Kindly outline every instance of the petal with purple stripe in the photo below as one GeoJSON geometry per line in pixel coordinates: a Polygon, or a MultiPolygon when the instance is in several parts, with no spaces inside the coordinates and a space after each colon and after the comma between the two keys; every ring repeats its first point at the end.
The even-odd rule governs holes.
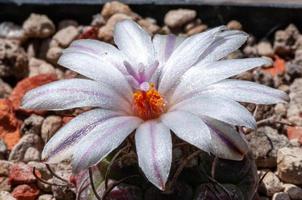
{"type": "Polygon", "coordinates": [[[206,152],[210,152],[211,142],[211,137],[210,132],[207,126],[203,121],[202,119],[195,115],[191,113],[183,111],[172,111],[174,112],[169,112],[161,116],[161,121],[169,128],[180,138],[185,141],[189,143],[206,152]]]}
{"type": "Polygon", "coordinates": [[[79,144],[76,147],[75,145],[72,163],[73,172],[77,173],[89,167],[97,164],[122,143],[130,133],[131,133],[141,124],[142,120],[136,117],[124,116],[120,116],[122,117],[117,117],[111,118],[107,120],[103,123],[96,129],[92,130],[90,134],[79,144]]]}
{"type": "Polygon", "coordinates": [[[81,114],[72,120],[64,126],[48,141],[43,150],[42,155],[42,159],[44,159],[49,163],[56,163],[67,158],[71,158],[73,151],[73,147],[77,144],[86,136],[93,130],[95,129],[97,130],[102,123],[110,118],[122,115],[122,113],[112,111],[108,110],[99,109],[95,109],[81,114]]]}
{"type": "Polygon", "coordinates": [[[172,159],[172,142],[171,137],[170,130],[160,122],[153,120],[146,122],[139,127],[136,132],[135,137],[136,148],[137,152],[139,165],[142,170],[149,181],[161,190],[165,190],[165,184],[169,175],[172,159]]]}
{"type": "Polygon", "coordinates": [[[91,80],[81,79],[70,79],[66,80],[62,80],[50,83],[34,89],[26,93],[23,99],[22,107],[28,109],[55,110],[61,110],[74,108],[81,107],[99,107],[116,110],[121,110],[126,112],[130,112],[130,105],[127,101],[106,85],[91,80]]]}
{"type": "Polygon", "coordinates": [[[248,151],[248,146],[242,135],[236,131],[233,127],[225,123],[209,118],[203,117],[204,120],[208,126],[209,127],[212,139],[211,146],[212,146],[211,151],[214,154],[220,158],[234,160],[242,160],[244,156],[248,151]]]}

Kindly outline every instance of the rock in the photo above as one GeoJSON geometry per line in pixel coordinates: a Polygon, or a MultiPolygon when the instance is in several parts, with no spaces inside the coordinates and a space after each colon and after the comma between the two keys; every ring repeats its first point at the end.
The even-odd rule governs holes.
{"type": "Polygon", "coordinates": [[[45,15],[41,15],[32,13],[29,17],[23,24],[23,28],[25,32],[25,33],[28,37],[37,38],[46,38],[52,35],[55,31],[55,26],[51,20],[45,15]]]}
{"type": "Polygon", "coordinates": [[[46,143],[56,132],[62,125],[62,118],[58,116],[48,116],[44,121],[41,128],[41,136],[44,142],[46,143]]]}
{"type": "Polygon", "coordinates": [[[228,29],[235,30],[242,30],[242,27],[241,23],[236,20],[232,20],[228,22],[227,25],[226,25],[228,29]]]}
{"type": "Polygon", "coordinates": [[[0,160],[5,158],[7,151],[7,147],[3,140],[1,138],[0,141],[0,160]]]}
{"type": "Polygon", "coordinates": [[[154,34],[158,32],[160,29],[161,28],[157,25],[156,24],[154,21],[147,19],[142,19],[138,21],[138,24],[143,28],[150,34],[154,34]]]}
{"type": "Polygon", "coordinates": [[[39,150],[43,149],[42,148],[42,143],[41,139],[38,135],[34,134],[26,134],[28,135],[24,135],[14,147],[11,152],[9,156],[9,160],[20,161],[22,161],[26,152],[26,150],[30,147],[34,147],[39,150]]]}
{"type": "MultiPolygon", "coordinates": [[[[12,185],[28,184],[35,183],[36,181],[36,179],[34,175],[33,174],[33,167],[27,165],[23,163],[14,163],[10,168],[9,178],[12,185]]],[[[36,172],[37,175],[42,176],[38,173],[40,172],[36,172]]]]}
{"type": "Polygon", "coordinates": [[[18,200],[12,196],[9,192],[5,191],[0,191],[0,200],[18,200]]]}
{"type": "Polygon", "coordinates": [[[134,14],[131,9],[130,9],[128,5],[122,3],[117,1],[110,1],[112,2],[107,2],[103,7],[102,12],[101,10],[101,14],[106,20],[108,19],[112,16],[118,13],[121,13],[130,16],[134,15],[134,14]]]}
{"type": "Polygon", "coordinates": [[[278,134],[278,131],[267,126],[263,126],[265,127],[260,127],[256,132],[252,132],[246,136],[248,142],[252,152],[254,159],[256,159],[256,163],[258,167],[266,167],[271,168],[276,166],[277,164],[277,151],[281,148],[289,146],[289,142],[286,136],[278,134]]]}
{"type": "Polygon", "coordinates": [[[13,197],[14,197],[19,200],[36,200],[40,192],[38,188],[36,186],[32,185],[27,185],[23,184],[25,185],[18,185],[12,192],[13,197]]]}
{"type": "Polygon", "coordinates": [[[19,26],[11,22],[2,22],[0,25],[0,38],[4,38],[12,40],[16,40],[22,42],[24,42],[27,38],[25,34],[23,29],[19,26]]]}
{"type": "Polygon", "coordinates": [[[5,98],[9,96],[12,91],[12,89],[10,85],[6,83],[1,79],[0,80],[0,98],[5,98]]]}
{"type": "Polygon", "coordinates": [[[289,126],[288,128],[287,126],[287,135],[290,141],[295,140],[301,144],[302,144],[302,127],[297,126],[293,127],[289,126]]]}
{"type": "Polygon", "coordinates": [[[72,41],[76,39],[76,38],[79,34],[79,30],[74,26],[70,25],[72,26],[69,26],[60,30],[53,36],[53,40],[55,40],[60,46],[64,48],[68,46],[72,41]]]}
{"type": "Polygon", "coordinates": [[[63,49],[60,47],[51,47],[47,52],[46,57],[47,61],[51,62],[52,64],[56,64],[59,58],[62,54],[63,49]]]}
{"type": "Polygon", "coordinates": [[[279,103],[274,106],[274,111],[275,113],[279,118],[286,117],[287,111],[286,105],[283,103],[279,103]]]}
{"type": "Polygon", "coordinates": [[[64,29],[65,28],[69,26],[71,26],[78,27],[79,25],[77,21],[70,19],[65,19],[67,20],[63,20],[59,22],[58,26],[58,30],[64,29]]]}
{"type": "Polygon", "coordinates": [[[288,194],[284,192],[277,192],[279,193],[275,193],[272,198],[272,200],[290,200],[290,198],[288,194]]]}
{"type": "Polygon", "coordinates": [[[27,55],[24,49],[17,43],[15,41],[3,39],[0,38],[0,77],[7,77],[11,76],[16,77],[19,79],[24,77],[27,76],[28,72],[28,60],[27,55]]]}
{"type": "Polygon", "coordinates": [[[93,15],[93,19],[91,23],[91,26],[98,27],[105,25],[106,21],[105,23],[104,17],[100,14],[95,14],[97,15],[93,15]]]}
{"type": "Polygon", "coordinates": [[[296,147],[294,148],[285,148],[279,149],[277,157],[277,164],[278,162],[277,168],[277,172],[279,177],[283,182],[295,184],[302,184],[302,148],[296,147]]]}
{"type": "Polygon", "coordinates": [[[98,32],[98,37],[99,39],[107,42],[111,42],[113,38],[113,31],[115,26],[117,22],[122,21],[128,19],[133,19],[129,16],[121,13],[116,13],[118,14],[115,14],[109,18],[105,26],[101,27],[98,32]]]}
{"type": "Polygon", "coordinates": [[[0,191],[9,191],[7,192],[11,191],[11,185],[9,179],[10,178],[4,177],[0,177],[0,191]]]}
{"type": "Polygon", "coordinates": [[[288,75],[289,75],[291,80],[295,79],[296,78],[301,77],[302,73],[302,66],[301,64],[297,64],[292,62],[288,62],[287,64],[286,62],[286,71],[288,75]]]}
{"type": "Polygon", "coordinates": [[[10,169],[13,164],[12,162],[4,160],[0,160],[0,176],[9,176],[10,169]]]}
{"type": "Polygon", "coordinates": [[[21,127],[21,132],[23,135],[28,134],[33,134],[40,135],[41,133],[41,128],[44,118],[41,116],[34,114],[33,114],[29,116],[31,117],[26,118],[23,123],[21,127]]]}
{"type": "Polygon", "coordinates": [[[284,30],[282,30],[276,31],[275,36],[274,44],[273,46],[275,54],[281,55],[285,55],[292,54],[295,49],[295,43],[298,38],[300,34],[296,26],[292,24],[291,24],[284,30]]]}
{"type": "Polygon", "coordinates": [[[295,79],[295,80],[290,87],[290,94],[289,92],[290,101],[288,105],[287,116],[289,121],[299,126],[302,126],[302,119],[301,115],[302,111],[302,90],[301,86],[302,84],[302,78],[298,78],[300,79],[295,79]]]}
{"type": "Polygon", "coordinates": [[[192,21],[196,18],[197,14],[198,13],[194,10],[188,9],[177,9],[175,10],[171,10],[165,15],[164,19],[164,23],[169,27],[173,29],[174,28],[178,28],[183,26],[188,23],[192,21]]]}
{"type": "MultiPolygon", "coordinates": [[[[265,194],[265,195],[270,197],[273,196],[274,193],[280,192],[284,189],[283,188],[282,184],[277,176],[272,172],[268,172],[263,179],[258,189],[260,193],[265,194]]],[[[262,177],[264,174],[260,176],[262,177]]]]}
{"type": "Polygon", "coordinates": [[[302,200],[302,188],[299,187],[295,185],[291,184],[285,184],[283,185],[285,189],[284,188],[284,192],[288,194],[291,200],[302,200]]]}
{"type": "Polygon", "coordinates": [[[31,58],[29,61],[29,75],[30,77],[35,76],[41,74],[56,73],[56,69],[50,64],[42,60],[35,58],[31,58]]]}
{"type": "MultiPolygon", "coordinates": [[[[39,171],[39,174],[41,174],[41,179],[46,180],[48,182],[52,183],[52,175],[44,163],[37,162],[33,161],[30,162],[26,164],[30,165],[28,166],[35,167],[36,171],[39,171]]],[[[51,192],[51,185],[43,183],[39,181],[37,183],[38,188],[47,193],[51,192]]]]}
{"type": "Polygon", "coordinates": [[[199,25],[191,29],[187,32],[188,37],[189,36],[199,33],[206,31],[208,27],[209,26],[205,25],[201,24],[203,25],[199,25]]]}
{"type": "Polygon", "coordinates": [[[258,54],[258,50],[256,45],[251,46],[249,45],[248,45],[244,47],[243,50],[244,54],[250,57],[256,56],[258,54]]]}
{"type": "Polygon", "coordinates": [[[23,160],[24,162],[35,161],[40,161],[41,159],[41,155],[40,151],[33,147],[29,147],[26,151],[24,155],[24,159],[23,160]]]}
{"type": "Polygon", "coordinates": [[[42,194],[44,195],[40,195],[38,198],[38,200],[54,200],[56,199],[52,196],[54,195],[48,194],[42,194]]]}
{"type": "Polygon", "coordinates": [[[272,57],[274,53],[273,50],[271,43],[267,41],[261,41],[263,42],[259,42],[257,46],[257,50],[259,55],[264,56],[272,57]]]}

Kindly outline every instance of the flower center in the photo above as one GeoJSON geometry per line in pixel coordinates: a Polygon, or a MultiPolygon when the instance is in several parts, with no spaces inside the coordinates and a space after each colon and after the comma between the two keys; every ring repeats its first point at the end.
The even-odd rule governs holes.
{"type": "Polygon", "coordinates": [[[153,83],[149,84],[149,89],[145,91],[143,90],[139,90],[133,93],[133,108],[136,115],[145,120],[152,119],[159,117],[165,110],[165,108],[166,104],[164,99],[156,89],[155,88],[153,83]]]}

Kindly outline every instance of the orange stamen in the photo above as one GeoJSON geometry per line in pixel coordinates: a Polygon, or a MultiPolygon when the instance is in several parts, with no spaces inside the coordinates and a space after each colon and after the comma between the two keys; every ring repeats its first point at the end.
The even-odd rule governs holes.
{"type": "Polygon", "coordinates": [[[151,83],[148,91],[143,91],[139,90],[133,93],[133,108],[136,115],[145,120],[152,119],[159,117],[165,110],[165,101],[164,99],[156,89],[155,90],[154,84],[151,83]]]}

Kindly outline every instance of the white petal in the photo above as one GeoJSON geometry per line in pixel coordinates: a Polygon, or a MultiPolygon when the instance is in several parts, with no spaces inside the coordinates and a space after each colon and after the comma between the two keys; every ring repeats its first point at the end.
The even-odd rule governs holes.
{"type": "Polygon", "coordinates": [[[194,114],[200,116],[207,116],[227,123],[233,125],[244,126],[250,128],[255,128],[256,124],[255,120],[249,111],[244,107],[240,104],[235,101],[227,99],[216,97],[218,96],[201,95],[187,100],[185,100],[175,105],[170,108],[171,111],[176,110],[183,110],[194,114]]]}
{"type": "Polygon", "coordinates": [[[159,93],[164,94],[175,85],[181,76],[190,68],[196,63],[202,54],[212,43],[215,39],[216,35],[221,31],[226,28],[222,26],[199,34],[194,35],[184,40],[175,50],[167,61],[163,69],[160,80],[159,87],[159,93]]]}
{"type": "Polygon", "coordinates": [[[196,66],[187,71],[183,76],[178,86],[177,86],[173,95],[171,98],[175,102],[179,101],[182,98],[186,96],[191,95],[195,93],[212,84],[233,76],[254,68],[265,65],[269,65],[271,62],[270,60],[262,58],[248,58],[244,59],[224,60],[211,63],[200,66],[196,66]]]}
{"type": "Polygon", "coordinates": [[[28,109],[56,110],[61,110],[74,108],[81,107],[99,107],[116,110],[122,110],[130,113],[130,106],[128,102],[127,102],[116,93],[109,88],[105,85],[91,80],[81,79],[68,79],[66,80],[62,80],[50,83],[34,89],[26,93],[26,94],[23,98],[22,107],[28,109]]]}
{"type": "Polygon", "coordinates": [[[135,63],[137,65],[140,63],[147,67],[153,64],[155,60],[155,54],[153,45],[149,34],[141,28],[141,27],[131,20],[123,20],[125,21],[118,22],[115,27],[114,34],[114,40],[119,49],[128,57],[131,64],[135,63]]]}
{"type": "Polygon", "coordinates": [[[98,129],[92,130],[90,134],[83,139],[83,141],[74,148],[74,156],[72,162],[73,172],[77,173],[89,167],[97,164],[122,143],[130,133],[134,131],[138,127],[142,120],[136,117],[129,117],[123,116],[125,117],[117,117],[109,119],[100,125],[99,124],[98,129]]]}
{"type": "Polygon", "coordinates": [[[155,121],[151,120],[153,121],[148,121],[141,125],[137,130],[135,136],[136,150],[137,152],[139,165],[142,170],[149,181],[157,187],[162,190],[164,190],[167,179],[169,175],[172,159],[172,144],[170,130],[160,122],[155,121]]]}
{"type": "MultiPolygon", "coordinates": [[[[132,90],[124,75],[115,67],[110,63],[103,59],[102,59],[97,55],[93,54],[88,51],[76,51],[67,49],[60,58],[57,63],[65,67],[81,74],[87,77],[95,80],[101,83],[103,83],[111,87],[118,92],[125,98],[129,101],[131,101],[132,90]]],[[[73,48],[75,47],[70,47],[73,48]]]]}
{"type": "Polygon", "coordinates": [[[69,48],[65,49],[64,52],[80,52],[85,53],[92,54],[100,59],[107,61],[118,69],[123,73],[127,72],[124,66],[124,62],[126,58],[122,52],[112,45],[101,41],[89,39],[79,39],[81,40],[76,40],[72,42],[69,48]]]}
{"type": "Polygon", "coordinates": [[[219,60],[225,57],[234,51],[240,48],[243,43],[247,40],[248,35],[245,33],[241,31],[233,30],[227,30],[217,35],[216,39],[201,57],[199,62],[195,65],[202,65],[202,64],[211,62],[219,60]]]}
{"type": "Polygon", "coordinates": [[[180,111],[172,111],[174,112],[169,112],[161,116],[161,118],[162,122],[174,132],[178,137],[187,142],[203,150],[203,151],[210,152],[211,144],[211,137],[210,132],[206,124],[197,116],[188,112],[180,111]]]}
{"type": "Polygon", "coordinates": [[[157,59],[158,60],[160,65],[164,64],[168,59],[176,48],[185,40],[185,37],[176,36],[171,34],[169,35],[162,35],[156,34],[153,39],[153,44],[154,46],[157,59]]]}
{"type": "Polygon", "coordinates": [[[248,146],[242,135],[236,131],[233,127],[227,124],[213,119],[207,118],[203,118],[210,129],[212,140],[211,144],[212,144],[211,152],[220,158],[234,160],[241,160],[248,151],[248,146]]]}
{"type": "Polygon", "coordinates": [[[232,99],[236,101],[242,102],[246,102],[258,104],[273,104],[282,102],[286,102],[288,100],[288,96],[285,92],[262,85],[253,82],[238,80],[234,80],[228,79],[230,80],[224,80],[215,84],[211,85],[203,90],[200,94],[206,94],[215,95],[232,99]]]}
{"type": "Polygon", "coordinates": [[[104,121],[122,114],[114,111],[99,109],[96,109],[83,113],[73,119],[59,130],[47,143],[44,148],[42,154],[42,160],[47,159],[47,163],[56,163],[61,161],[72,156],[73,151],[73,147],[77,144],[94,129],[98,130],[100,124],[104,122],[104,121]]]}

